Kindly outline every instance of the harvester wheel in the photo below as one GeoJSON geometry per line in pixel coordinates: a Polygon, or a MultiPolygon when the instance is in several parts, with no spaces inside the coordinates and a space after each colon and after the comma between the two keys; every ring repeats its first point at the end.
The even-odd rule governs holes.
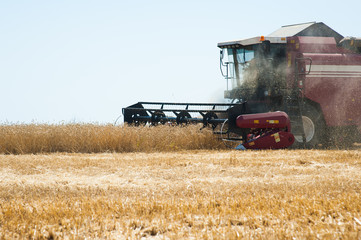
{"type": "Polygon", "coordinates": [[[222,123],[220,131],[221,138],[223,142],[226,147],[234,149],[242,143],[242,137],[239,135],[231,131],[230,131],[228,118],[222,123]]]}
{"type": "Polygon", "coordinates": [[[340,127],[330,127],[328,128],[329,138],[329,146],[332,147],[343,148],[345,149],[352,148],[354,143],[360,141],[360,133],[357,127],[358,126],[344,126],[340,127]]]}
{"type": "MultiPolygon", "coordinates": [[[[209,122],[214,119],[218,119],[218,116],[213,112],[207,112],[203,117],[203,124],[204,126],[208,126],[208,124],[211,124],[209,122]]],[[[217,126],[217,123],[212,123],[211,126],[213,130],[215,130],[217,126]]]]}
{"type": "Polygon", "coordinates": [[[151,122],[152,120],[152,125],[158,125],[159,123],[161,124],[165,124],[165,121],[162,119],[161,118],[165,117],[165,113],[161,111],[155,111],[152,115],[151,122]]]}
{"type": "MultiPolygon", "coordinates": [[[[325,146],[327,139],[327,134],[325,121],[323,117],[322,111],[317,111],[313,106],[307,105],[304,109],[302,116],[303,127],[305,135],[306,142],[304,147],[311,148],[317,147],[321,144],[325,146]]],[[[295,135],[295,147],[303,147],[303,138],[299,135],[295,135]]]]}
{"type": "Polygon", "coordinates": [[[176,121],[178,125],[183,124],[187,125],[189,122],[188,118],[189,120],[191,117],[190,113],[186,111],[181,111],[177,116],[176,121]]]}
{"type": "Polygon", "coordinates": [[[139,127],[140,126],[146,125],[146,122],[139,121],[138,118],[138,117],[142,116],[138,113],[134,114],[132,114],[131,117],[132,121],[131,125],[139,127]]]}

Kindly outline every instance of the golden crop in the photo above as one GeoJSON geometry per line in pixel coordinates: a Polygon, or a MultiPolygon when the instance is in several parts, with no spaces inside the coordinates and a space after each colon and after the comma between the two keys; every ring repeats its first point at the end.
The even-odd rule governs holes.
{"type": "Polygon", "coordinates": [[[200,130],[200,126],[193,126],[180,127],[164,126],[150,127],[148,126],[140,127],[105,125],[87,124],[67,124],[59,125],[37,124],[31,124],[27,125],[0,125],[0,153],[7,154],[47,153],[56,152],[70,152],[87,153],[112,152],[165,151],[200,149],[215,149],[224,148],[223,144],[219,142],[209,129],[200,130]]]}
{"type": "Polygon", "coordinates": [[[309,150],[243,151],[224,150],[208,131],[199,132],[197,127],[175,128],[171,127],[151,128],[139,128],[89,125],[28,126],[8,127],[1,128],[1,147],[0,164],[0,239],[142,239],[233,239],[361,239],[361,152],[357,150],[309,150]],[[101,153],[75,153],[82,152],[105,152],[101,153]]]}

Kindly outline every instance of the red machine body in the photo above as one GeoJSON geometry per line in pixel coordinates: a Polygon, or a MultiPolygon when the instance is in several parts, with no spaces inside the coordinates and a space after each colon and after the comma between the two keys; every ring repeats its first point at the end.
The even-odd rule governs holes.
{"type": "Polygon", "coordinates": [[[285,112],[271,112],[267,113],[251,114],[242,115],[238,116],[236,120],[236,126],[239,128],[249,128],[250,132],[247,136],[246,141],[242,145],[247,149],[281,149],[286,148],[290,146],[294,143],[294,137],[291,130],[290,120],[288,116],[285,112]]]}
{"type": "Polygon", "coordinates": [[[242,128],[287,128],[289,132],[291,129],[290,120],[288,116],[285,112],[269,112],[267,113],[249,114],[241,115],[237,117],[236,122],[237,127],[242,128]]]}
{"type": "Polygon", "coordinates": [[[361,125],[361,54],[338,46],[334,37],[289,37],[287,40],[288,61],[289,63],[288,86],[293,87],[295,71],[298,71],[298,87],[300,88],[303,98],[307,99],[319,105],[323,115],[326,125],[331,127],[338,126],[342,126],[361,125]],[[292,67],[292,63],[297,62],[297,68],[292,67]],[[312,64],[309,60],[307,59],[312,59],[312,64]]]}

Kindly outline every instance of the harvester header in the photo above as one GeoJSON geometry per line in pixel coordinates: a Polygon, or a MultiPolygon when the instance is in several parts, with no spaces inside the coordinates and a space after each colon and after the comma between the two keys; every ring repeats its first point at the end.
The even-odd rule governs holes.
{"type": "Polygon", "coordinates": [[[282,112],[278,112],[251,114],[246,102],[234,104],[220,103],[180,103],[146,102],[140,102],[123,109],[124,121],[129,124],[138,125],[143,125],[148,124],[152,125],[165,124],[175,124],[180,125],[194,123],[199,123],[206,127],[211,127],[215,133],[222,139],[226,146],[238,149],[275,149],[286,148],[293,144],[294,138],[291,132],[290,121],[286,113],[282,112]]]}

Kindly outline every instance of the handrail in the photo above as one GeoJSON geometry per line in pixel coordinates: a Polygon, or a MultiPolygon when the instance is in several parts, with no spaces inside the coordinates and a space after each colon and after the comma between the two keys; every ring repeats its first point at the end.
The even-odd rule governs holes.
{"type": "Polygon", "coordinates": [[[308,71],[303,73],[300,73],[298,72],[299,75],[306,75],[310,74],[312,63],[312,58],[308,57],[304,58],[296,58],[296,61],[301,60],[299,61],[303,61],[308,60],[310,62],[308,71]]]}

